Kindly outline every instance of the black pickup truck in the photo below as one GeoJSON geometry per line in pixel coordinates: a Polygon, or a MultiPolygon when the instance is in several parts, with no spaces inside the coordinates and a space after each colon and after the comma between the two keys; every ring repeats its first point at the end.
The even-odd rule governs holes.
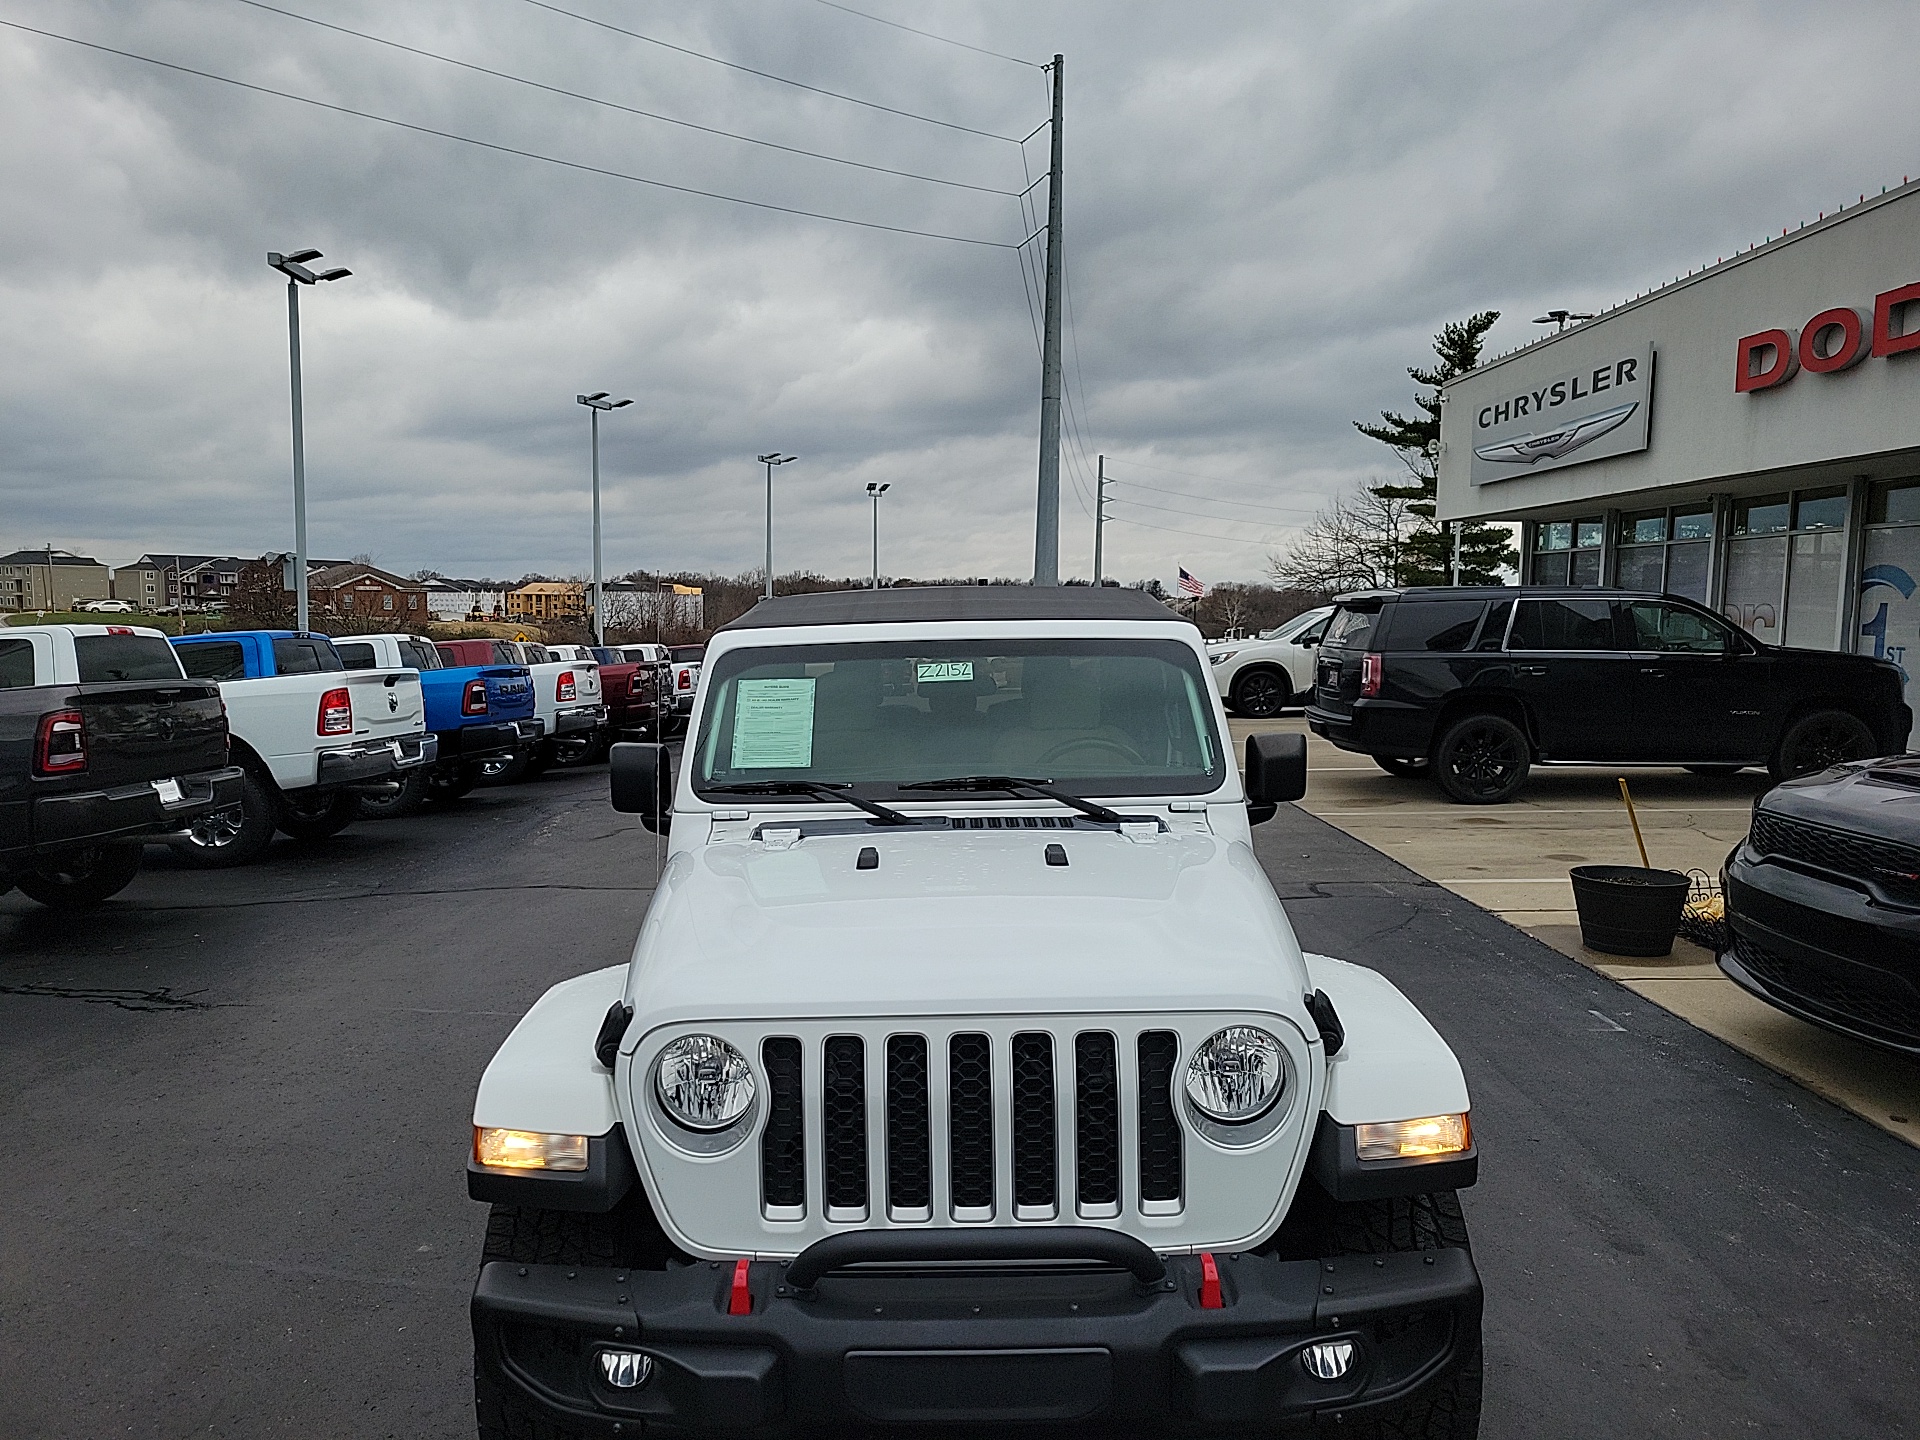
{"type": "Polygon", "coordinates": [[[0,894],[14,887],[45,905],[64,907],[98,903],[123,889],[140,869],[142,842],[187,829],[200,819],[238,803],[243,771],[228,764],[227,719],[218,684],[185,678],[171,645],[158,630],[104,625],[51,625],[0,629],[0,894]]]}

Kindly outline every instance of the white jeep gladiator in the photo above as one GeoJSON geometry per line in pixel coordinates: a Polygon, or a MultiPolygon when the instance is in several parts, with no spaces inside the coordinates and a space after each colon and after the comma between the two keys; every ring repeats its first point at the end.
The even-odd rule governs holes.
{"type": "Polygon", "coordinates": [[[665,862],[630,962],[554,986],[519,1023],[487,1068],[475,1103],[468,1193],[493,1206],[472,1307],[481,1436],[923,1434],[1234,1435],[1314,1431],[1466,1440],[1479,1428],[1481,1290],[1456,1192],[1477,1177],[1465,1078],[1449,1047],[1394,985],[1370,970],[1302,951],[1251,846],[1250,829],[1306,790],[1302,736],[1251,737],[1242,781],[1198,630],[1138,591],[929,586],[767,600],[717,634],[676,780],[666,746],[614,746],[613,802],[658,835],[665,862]]]}

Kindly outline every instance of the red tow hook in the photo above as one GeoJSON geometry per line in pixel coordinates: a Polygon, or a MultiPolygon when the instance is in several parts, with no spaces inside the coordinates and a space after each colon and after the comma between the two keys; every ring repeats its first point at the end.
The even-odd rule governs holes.
{"type": "Polygon", "coordinates": [[[1219,1271],[1214,1256],[1208,1252],[1202,1252],[1200,1257],[1202,1277],[1199,1293],[1200,1308],[1211,1309],[1225,1308],[1219,1271]]]}
{"type": "Polygon", "coordinates": [[[734,1316],[750,1315],[752,1311],[752,1301],[749,1285],[749,1261],[745,1257],[736,1261],[731,1282],[728,1314],[734,1316]]]}

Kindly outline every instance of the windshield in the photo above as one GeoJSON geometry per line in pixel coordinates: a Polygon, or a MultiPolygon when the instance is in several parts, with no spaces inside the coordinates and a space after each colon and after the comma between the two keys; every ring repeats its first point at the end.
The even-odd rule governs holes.
{"type": "Polygon", "coordinates": [[[692,754],[696,793],[755,782],[836,782],[886,793],[915,782],[985,774],[1047,780],[1080,795],[1196,794],[1215,790],[1225,779],[1223,751],[1212,719],[1212,689],[1191,649],[1174,641],[1016,640],[962,643],[898,642],[734,650],[718,661],[692,754]]]}

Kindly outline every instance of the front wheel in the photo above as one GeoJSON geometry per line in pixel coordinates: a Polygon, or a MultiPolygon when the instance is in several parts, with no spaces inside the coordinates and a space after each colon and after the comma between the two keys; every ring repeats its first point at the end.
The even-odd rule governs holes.
{"type": "MultiPolygon", "coordinates": [[[[1423,1195],[1339,1204],[1330,1208],[1324,1254],[1356,1255],[1472,1248],[1456,1192],[1444,1191],[1423,1195]]],[[[1461,1339],[1456,1358],[1444,1373],[1424,1387],[1415,1398],[1388,1414],[1366,1417],[1350,1432],[1363,1440],[1475,1440],[1479,1432],[1483,1379],[1483,1352],[1478,1331],[1461,1339]]]]}
{"type": "Polygon", "coordinates": [[[1406,758],[1375,755],[1371,757],[1379,768],[1391,776],[1406,779],[1423,777],[1428,773],[1429,761],[1425,758],[1406,758]]]}
{"type": "Polygon", "coordinates": [[[1525,733],[1512,721],[1497,714],[1468,715],[1453,724],[1442,736],[1434,748],[1431,769],[1440,788],[1456,802],[1466,804],[1495,804],[1508,802],[1526,781],[1530,764],[1530,748],[1525,733]]]}
{"type": "Polygon", "coordinates": [[[356,797],[345,790],[319,790],[316,786],[280,796],[276,826],[295,841],[313,842],[330,837],[343,829],[357,817],[356,797]]]}
{"type": "Polygon", "coordinates": [[[1776,783],[1870,756],[1876,748],[1872,731],[1857,717],[1846,712],[1831,710],[1807,715],[1796,721],[1787,730],[1768,769],[1776,783]]]}
{"type": "Polygon", "coordinates": [[[79,908],[99,904],[125,888],[137,874],[143,861],[140,845],[101,845],[69,851],[17,877],[14,882],[24,894],[46,906],[60,909],[79,908]]]}
{"type": "Polygon", "coordinates": [[[1263,719],[1278,715],[1292,700],[1292,690],[1287,678],[1273,670],[1263,668],[1244,672],[1236,678],[1231,688],[1231,702],[1236,713],[1246,718],[1263,719]]]}

